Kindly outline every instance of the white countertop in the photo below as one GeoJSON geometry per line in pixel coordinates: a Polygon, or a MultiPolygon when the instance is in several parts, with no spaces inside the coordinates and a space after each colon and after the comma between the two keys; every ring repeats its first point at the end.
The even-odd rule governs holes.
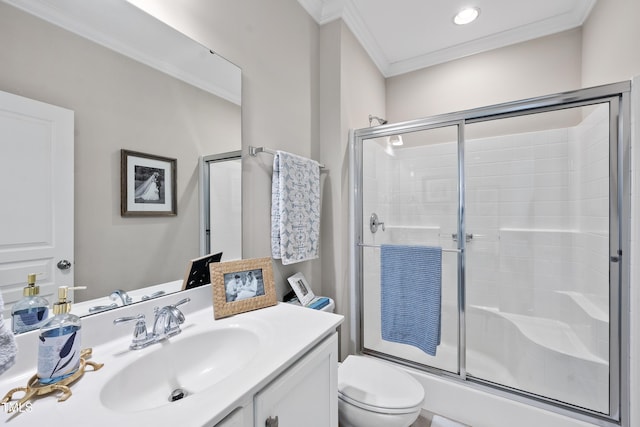
{"type": "MultiPolygon", "coordinates": [[[[270,307],[217,320],[213,318],[211,284],[174,295],[170,295],[128,307],[83,318],[82,348],[93,347],[93,361],[106,364],[97,372],[88,371],[70,388],[73,394],[66,402],[58,402],[55,396],[35,398],[30,407],[17,414],[8,414],[0,407],[0,424],[15,426],[53,425],[76,426],[137,426],[154,424],[159,425],[192,426],[214,425],[230,412],[250,400],[253,394],[261,389],[322,340],[333,333],[343,320],[342,316],[283,303],[270,307]],[[103,404],[99,393],[105,383],[124,367],[141,357],[158,349],[161,344],[154,344],[142,350],[128,350],[133,324],[112,326],[112,320],[117,317],[145,312],[150,320],[153,306],[172,304],[187,296],[191,297],[191,302],[181,307],[186,317],[181,334],[169,339],[172,345],[178,344],[181,340],[210,329],[243,327],[259,331],[260,345],[252,360],[240,371],[221,380],[214,386],[176,402],[147,410],[114,411],[103,404]]],[[[37,356],[37,331],[17,336],[19,350],[18,363],[0,378],[0,392],[1,396],[14,387],[24,386],[29,378],[35,373],[37,356]]],[[[23,395],[18,392],[14,397],[14,402],[23,395]]],[[[127,390],[121,392],[126,396],[127,390]]]]}

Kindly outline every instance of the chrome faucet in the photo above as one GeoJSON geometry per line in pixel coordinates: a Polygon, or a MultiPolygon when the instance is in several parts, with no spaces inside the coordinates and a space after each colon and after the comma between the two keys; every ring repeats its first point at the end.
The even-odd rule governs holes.
{"type": "MultiPolygon", "coordinates": [[[[124,291],[119,289],[112,292],[109,297],[112,301],[120,300],[123,306],[131,304],[134,300],[124,291]]],[[[90,313],[95,313],[104,311],[112,309],[118,307],[117,301],[108,305],[102,305],[90,307],[89,310],[90,313]]]]}
{"type": "Polygon", "coordinates": [[[190,298],[186,298],[174,304],[160,308],[154,307],[154,318],[152,333],[148,333],[145,321],[145,317],[142,313],[134,316],[116,318],[113,322],[114,325],[131,321],[137,321],[134,329],[132,341],[129,348],[133,350],[138,350],[176,335],[181,332],[180,325],[185,321],[185,315],[176,307],[190,301],[190,298]]]}
{"type": "Polygon", "coordinates": [[[184,322],[185,318],[184,314],[176,307],[190,301],[189,297],[177,302],[176,304],[154,309],[155,317],[152,333],[156,340],[161,340],[178,334],[181,332],[180,325],[184,322]]]}
{"type": "Polygon", "coordinates": [[[128,292],[118,289],[117,289],[110,294],[109,298],[114,301],[118,299],[120,299],[122,303],[123,306],[131,304],[134,300],[126,293],[128,292]]]}

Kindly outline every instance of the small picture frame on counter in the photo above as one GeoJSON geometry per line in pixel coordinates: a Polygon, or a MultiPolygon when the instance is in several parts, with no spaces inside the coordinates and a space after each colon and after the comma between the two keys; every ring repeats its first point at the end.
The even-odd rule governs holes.
{"type": "Polygon", "coordinates": [[[214,318],[218,319],[245,312],[276,305],[277,301],[274,283],[272,264],[272,258],[258,258],[209,264],[213,295],[214,318]]]}
{"type": "Polygon", "coordinates": [[[301,305],[306,306],[314,300],[315,296],[309,284],[304,276],[301,272],[299,272],[288,278],[288,281],[296,296],[301,304],[301,305]]]}

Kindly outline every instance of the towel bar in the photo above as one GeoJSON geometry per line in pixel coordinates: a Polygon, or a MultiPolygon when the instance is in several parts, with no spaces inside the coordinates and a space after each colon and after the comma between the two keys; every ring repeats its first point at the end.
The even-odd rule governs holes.
{"type": "MultiPolygon", "coordinates": [[[[375,248],[379,248],[382,246],[380,245],[375,245],[365,244],[359,243],[358,246],[363,247],[375,248]]],[[[447,249],[443,248],[442,251],[445,252],[453,252],[460,253],[463,251],[460,249],[447,249]]]]}
{"type": "MultiPolygon", "coordinates": [[[[253,157],[256,157],[258,153],[259,153],[263,152],[268,154],[275,155],[276,151],[264,147],[260,147],[248,146],[248,154],[253,157]]],[[[320,163],[319,162],[319,166],[321,169],[325,168],[324,164],[320,163]]]]}

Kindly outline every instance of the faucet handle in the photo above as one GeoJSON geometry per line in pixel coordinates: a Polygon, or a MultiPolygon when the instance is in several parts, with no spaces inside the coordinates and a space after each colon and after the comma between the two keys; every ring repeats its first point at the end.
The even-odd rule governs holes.
{"type": "Polygon", "coordinates": [[[132,297],[129,296],[126,291],[124,291],[120,289],[116,289],[111,293],[109,297],[110,299],[116,301],[114,300],[120,299],[122,303],[123,306],[131,304],[133,301],[132,297]]]}
{"type": "Polygon", "coordinates": [[[137,314],[139,315],[121,317],[114,319],[113,322],[114,325],[127,322],[136,320],[140,320],[144,321],[146,315],[142,314],[137,314]]]}
{"type": "Polygon", "coordinates": [[[181,300],[174,304],[173,303],[173,307],[178,307],[176,306],[182,305],[189,302],[190,300],[190,298],[188,297],[181,300]]]}
{"type": "Polygon", "coordinates": [[[185,317],[178,307],[178,306],[186,303],[190,301],[190,298],[185,298],[172,305],[167,305],[161,308],[157,307],[154,307],[154,313],[155,317],[152,334],[157,339],[164,339],[178,334],[181,332],[180,325],[185,322],[185,317]]]}
{"type": "Polygon", "coordinates": [[[147,331],[144,314],[139,314],[135,316],[120,317],[113,320],[113,324],[116,325],[122,323],[127,323],[131,321],[137,321],[134,328],[132,341],[130,345],[130,349],[135,350],[143,348],[147,346],[153,342],[153,339],[150,338],[147,331]]]}
{"type": "Polygon", "coordinates": [[[166,292],[162,290],[154,292],[150,295],[143,295],[141,298],[142,301],[144,301],[158,297],[164,295],[166,292]]]}
{"type": "Polygon", "coordinates": [[[179,301],[170,307],[170,310],[169,310],[172,315],[172,320],[176,322],[175,328],[176,326],[178,329],[180,324],[184,323],[185,319],[185,317],[181,310],[177,308],[178,306],[189,302],[190,298],[189,299],[188,297],[184,299],[179,301]]]}

